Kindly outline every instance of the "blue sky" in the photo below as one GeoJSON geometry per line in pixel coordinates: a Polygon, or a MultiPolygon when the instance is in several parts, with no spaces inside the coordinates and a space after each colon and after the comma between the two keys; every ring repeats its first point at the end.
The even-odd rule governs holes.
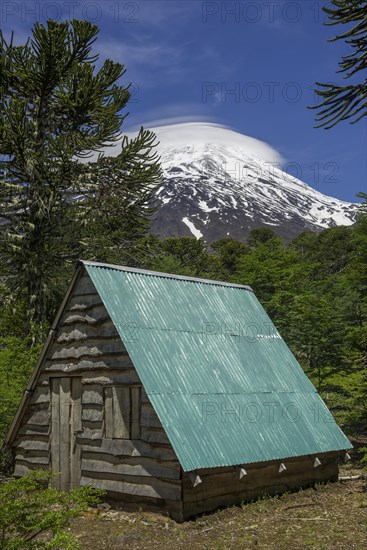
{"type": "Polygon", "coordinates": [[[63,0],[50,2],[3,1],[0,6],[1,27],[7,33],[14,28],[18,43],[25,39],[36,19],[44,23],[47,18],[67,19],[73,16],[97,23],[101,30],[94,49],[106,57],[124,63],[127,69],[124,82],[132,82],[133,95],[125,124],[126,131],[141,125],[148,127],[181,121],[203,120],[223,124],[242,133],[266,142],[279,151],[285,160],[282,168],[324,193],[348,201],[357,201],[355,194],[360,191],[367,192],[366,119],[354,125],[342,123],[330,130],[314,129],[314,113],[306,108],[317,101],[313,90],[314,82],[340,82],[341,76],[336,74],[339,58],[350,50],[343,41],[331,43],[326,41],[342,29],[323,25],[326,16],[321,9],[324,3],[316,0],[246,0],[231,2],[190,0],[76,2],[63,0]]]}

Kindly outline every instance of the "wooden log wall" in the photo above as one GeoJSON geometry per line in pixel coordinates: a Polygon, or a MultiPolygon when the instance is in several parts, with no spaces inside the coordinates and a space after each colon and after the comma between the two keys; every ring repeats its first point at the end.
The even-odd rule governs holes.
{"type": "Polygon", "coordinates": [[[243,501],[250,501],[261,496],[272,495],[311,485],[316,482],[329,481],[336,481],[338,477],[338,452],[317,454],[322,464],[315,469],[314,464],[315,456],[290,458],[281,461],[262,462],[243,466],[248,474],[240,478],[239,469],[232,467],[197,470],[202,482],[194,487],[188,473],[183,473],[183,517],[187,518],[205,511],[213,510],[221,506],[239,504],[243,501]],[[287,469],[279,474],[279,466],[283,461],[287,469]]]}
{"type": "Polygon", "coordinates": [[[15,476],[26,475],[32,468],[51,468],[51,381],[53,377],[80,377],[82,384],[82,433],[78,434],[76,442],[81,447],[81,484],[91,484],[96,487],[107,490],[112,497],[135,503],[137,507],[149,502],[152,508],[170,511],[179,520],[182,514],[181,499],[182,491],[180,466],[172,447],[144,390],[141,390],[140,429],[140,438],[136,440],[116,439],[106,439],[104,423],[104,388],[113,385],[140,385],[140,380],[123,344],[93,284],[86,274],[78,281],[61,317],[57,331],[46,357],[26,414],[21,424],[15,444],[15,476]]]}

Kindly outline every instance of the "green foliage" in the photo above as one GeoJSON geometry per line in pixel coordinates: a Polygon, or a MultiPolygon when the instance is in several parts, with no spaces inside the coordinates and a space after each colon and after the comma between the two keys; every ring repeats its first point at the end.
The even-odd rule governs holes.
{"type": "Polygon", "coordinates": [[[219,269],[220,279],[223,280],[228,281],[231,276],[239,269],[239,259],[246,253],[246,248],[244,244],[231,238],[226,238],[217,241],[211,245],[212,250],[214,250],[219,261],[219,269]]]}
{"type": "Polygon", "coordinates": [[[15,337],[10,337],[6,338],[0,338],[0,448],[4,439],[7,430],[14,415],[24,391],[41,349],[41,344],[30,346],[29,340],[15,337]]]}
{"type": "Polygon", "coordinates": [[[332,409],[338,421],[351,432],[355,431],[362,432],[367,428],[367,402],[366,398],[367,392],[367,379],[365,369],[362,369],[356,372],[350,372],[340,368],[340,371],[328,376],[327,385],[324,392],[324,396],[328,404],[332,409]]]}
{"type": "Polygon", "coordinates": [[[361,447],[363,448],[358,449],[364,453],[364,454],[361,460],[362,463],[367,466],[367,447],[361,447]]]}
{"type": "Polygon", "coordinates": [[[104,492],[88,487],[83,487],[75,489],[67,493],[48,487],[51,477],[50,472],[42,470],[35,470],[20,479],[12,479],[4,483],[0,483],[0,549],[5,550],[17,550],[35,548],[42,549],[76,549],[80,547],[70,534],[65,532],[65,528],[71,519],[75,517],[89,506],[98,504],[104,492]]]}
{"type": "Polygon", "coordinates": [[[195,277],[205,277],[209,278],[213,275],[215,268],[215,259],[210,256],[207,252],[204,242],[193,237],[180,237],[176,238],[168,238],[160,243],[157,253],[149,265],[151,269],[162,272],[178,274],[195,277]]]}
{"type": "Polygon", "coordinates": [[[142,130],[135,139],[123,139],[117,156],[91,159],[92,154],[122,138],[121,126],[126,116],[123,111],[130,97],[129,87],[118,84],[125,71],[124,66],[107,59],[97,71],[98,55],[91,54],[99,29],[89,22],[74,20],[70,22],[47,21],[47,25],[34,24],[31,38],[23,46],[14,46],[12,37],[8,44],[0,31],[0,206],[4,223],[0,227],[0,273],[6,285],[8,298],[23,304],[25,313],[24,334],[30,333],[33,325],[45,323],[53,317],[77,258],[132,260],[134,245],[147,231],[146,214],[151,192],[162,179],[157,157],[154,153],[155,139],[151,132],[142,130]]]}
{"type": "Polygon", "coordinates": [[[316,121],[320,123],[317,127],[331,128],[341,121],[349,120],[353,125],[367,115],[367,81],[365,73],[367,66],[367,0],[331,0],[331,6],[324,7],[323,11],[328,15],[329,20],[325,25],[351,25],[348,29],[330,41],[343,40],[354,50],[347,55],[343,56],[339,64],[339,73],[345,73],[344,79],[349,79],[356,75],[364,75],[360,82],[347,85],[340,85],[315,83],[319,88],[315,93],[322,98],[321,104],[311,107],[319,110],[316,121]]]}
{"type": "Polygon", "coordinates": [[[322,385],[331,373],[342,368],[344,360],[344,345],[343,341],[345,336],[344,325],[341,318],[330,299],[316,290],[309,290],[294,297],[287,319],[287,342],[294,350],[299,360],[304,367],[307,373],[313,380],[319,391],[323,389],[322,385]]]}
{"type": "Polygon", "coordinates": [[[256,228],[251,230],[247,238],[247,243],[249,247],[255,247],[259,245],[264,244],[270,241],[276,240],[277,238],[276,234],[269,228],[265,227],[256,228]]]}
{"type": "Polygon", "coordinates": [[[257,229],[250,232],[248,239],[249,245],[244,254],[238,259],[237,270],[231,278],[231,282],[250,285],[259,297],[271,316],[276,316],[276,312],[288,307],[288,292],[292,293],[294,288],[299,284],[299,279],[303,280],[307,267],[303,261],[298,266],[298,255],[284,244],[282,239],[269,230],[262,232],[257,229]]]}
{"type": "Polygon", "coordinates": [[[86,213],[84,203],[80,203],[79,207],[84,215],[84,221],[80,229],[80,238],[83,257],[97,261],[134,266],[143,266],[150,258],[155,251],[157,244],[157,239],[152,236],[147,236],[150,218],[155,209],[151,207],[153,190],[161,180],[161,172],[155,150],[156,143],[154,134],[142,128],[137,136],[131,139],[125,137],[122,143],[121,152],[117,157],[101,158],[97,170],[91,165],[94,193],[89,197],[86,213]]]}

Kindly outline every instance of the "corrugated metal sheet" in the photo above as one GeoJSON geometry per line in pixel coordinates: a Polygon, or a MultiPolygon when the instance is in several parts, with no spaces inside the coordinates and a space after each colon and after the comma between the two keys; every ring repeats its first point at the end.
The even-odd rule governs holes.
{"type": "Polygon", "coordinates": [[[336,424],[313,386],[281,337],[252,291],[244,288],[165,277],[149,273],[129,271],[85,263],[86,269],[97,289],[125,345],[184,470],[249,463],[351,448],[350,443],[336,424]]]}

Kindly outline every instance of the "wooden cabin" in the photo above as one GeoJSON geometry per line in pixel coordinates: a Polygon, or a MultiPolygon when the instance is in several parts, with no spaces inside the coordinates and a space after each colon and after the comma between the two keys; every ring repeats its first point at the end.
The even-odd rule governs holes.
{"type": "Polygon", "coordinates": [[[106,490],[109,498],[123,507],[165,512],[178,521],[219,507],[324,481],[337,479],[339,461],[351,446],[249,287],[91,262],[80,262],[52,328],[7,437],[7,444],[15,456],[15,476],[21,476],[35,468],[51,468],[58,473],[55,484],[61,491],[87,484],[106,490]]]}

